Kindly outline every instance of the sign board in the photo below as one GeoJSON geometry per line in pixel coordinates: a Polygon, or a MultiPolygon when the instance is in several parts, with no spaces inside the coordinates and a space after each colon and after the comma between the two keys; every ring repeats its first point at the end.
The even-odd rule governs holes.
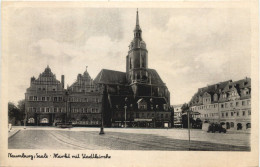
{"type": "Polygon", "coordinates": [[[135,121],[152,121],[152,119],[140,119],[136,118],[136,119],[133,120],[135,121]]]}

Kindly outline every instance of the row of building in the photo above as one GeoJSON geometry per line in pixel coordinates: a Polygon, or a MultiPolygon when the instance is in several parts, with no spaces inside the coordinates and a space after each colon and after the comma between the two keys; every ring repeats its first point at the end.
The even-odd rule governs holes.
{"type": "Polygon", "coordinates": [[[30,86],[26,91],[25,98],[26,116],[27,124],[32,125],[54,125],[59,122],[71,122],[76,126],[100,126],[103,117],[104,125],[110,127],[120,127],[124,126],[133,127],[172,127],[172,114],[170,106],[170,93],[166,85],[161,79],[156,70],[148,68],[148,51],[145,43],[142,38],[142,31],[139,24],[138,10],[136,18],[136,25],[134,31],[134,37],[129,46],[129,50],[126,59],[126,72],[124,72],[102,69],[93,81],[87,71],[82,74],[78,74],[76,82],[64,89],[64,75],[61,76],[61,81],[57,80],[55,75],[52,72],[49,66],[36,78],[32,76],[30,86]]]}
{"type": "MultiPolygon", "coordinates": [[[[241,80],[235,81],[230,80],[211,85],[201,88],[196,92],[189,103],[190,108],[192,116],[195,120],[200,120],[203,122],[216,122],[222,124],[226,129],[237,130],[245,130],[251,128],[251,78],[246,78],[241,80]]],[[[178,106],[174,106],[174,126],[181,126],[181,120],[182,114],[181,105],[176,105],[178,106]]]]}

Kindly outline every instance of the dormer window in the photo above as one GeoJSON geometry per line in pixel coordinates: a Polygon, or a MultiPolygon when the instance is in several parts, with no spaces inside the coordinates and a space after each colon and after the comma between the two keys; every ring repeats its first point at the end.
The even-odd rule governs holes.
{"type": "Polygon", "coordinates": [[[218,95],[216,93],[214,96],[214,101],[217,101],[218,99],[218,95]]]}

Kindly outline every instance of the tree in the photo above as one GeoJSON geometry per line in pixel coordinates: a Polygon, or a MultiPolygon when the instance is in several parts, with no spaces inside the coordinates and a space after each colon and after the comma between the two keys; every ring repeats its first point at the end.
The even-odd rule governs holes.
{"type": "MultiPolygon", "coordinates": [[[[12,122],[12,120],[16,121],[17,118],[18,120],[19,114],[19,110],[15,105],[14,103],[10,102],[8,102],[8,116],[9,122],[12,122]]],[[[15,123],[14,121],[13,123],[15,123]]]]}
{"type": "Polygon", "coordinates": [[[10,123],[18,125],[20,124],[19,122],[24,120],[25,116],[25,100],[21,100],[19,101],[17,106],[12,102],[8,102],[8,118],[10,123]]]}
{"type": "Polygon", "coordinates": [[[26,119],[25,118],[25,100],[24,99],[19,101],[18,102],[17,108],[19,109],[19,118],[17,119],[22,120],[26,119]]]}

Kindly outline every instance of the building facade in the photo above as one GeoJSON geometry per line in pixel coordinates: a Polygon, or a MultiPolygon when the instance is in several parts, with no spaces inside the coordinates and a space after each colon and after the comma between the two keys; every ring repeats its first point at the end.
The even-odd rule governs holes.
{"type": "Polygon", "coordinates": [[[104,103],[106,110],[104,113],[106,118],[105,123],[107,126],[120,127],[124,126],[133,127],[172,127],[172,112],[170,108],[170,93],[165,83],[161,79],[156,70],[148,68],[148,51],[142,37],[142,31],[139,24],[139,18],[137,10],[136,21],[136,25],[134,31],[134,37],[129,46],[129,50],[126,59],[126,72],[122,72],[103,69],[97,76],[94,81],[97,84],[104,87],[104,103]]]}
{"type": "Polygon", "coordinates": [[[64,102],[65,98],[64,79],[63,74],[61,77],[61,82],[57,80],[55,75],[52,72],[48,65],[42,74],[41,73],[37,79],[34,77],[31,78],[30,87],[26,90],[25,97],[25,104],[27,124],[30,125],[53,125],[53,123],[58,122],[62,119],[66,119],[66,105],[64,102]]]}
{"type": "Polygon", "coordinates": [[[176,128],[178,128],[183,126],[182,121],[182,104],[180,105],[174,105],[172,106],[174,113],[173,119],[174,119],[173,121],[175,129],[176,128]]]}
{"type": "Polygon", "coordinates": [[[93,83],[93,81],[86,70],[83,74],[79,74],[76,81],[70,86],[66,89],[64,89],[64,75],[61,76],[61,82],[57,80],[55,75],[52,72],[49,66],[47,66],[43,73],[40,74],[38,78],[32,77],[31,80],[30,87],[26,90],[25,97],[25,104],[27,124],[30,125],[54,126],[56,123],[67,122],[71,122],[75,126],[99,126],[101,121],[101,108],[102,104],[101,100],[102,96],[102,92],[93,83]]]}
{"type": "Polygon", "coordinates": [[[202,122],[216,122],[220,123],[225,126],[226,129],[235,130],[246,130],[251,128],[251,78],[246,78],[238,81],[233,81],[231,80],[208,86],[203,88],[199,88],[197,93],[193,96],[190,102],[190,109],[194,112],[198,112],[199,114],[193,116],[202,120],[202,122]]]}
{"type": "Polygon", "coordinates": [[[86,69],[86,71],[82,74],[78,74],[76,81],[70,86],[67,88],[68,98],[68,103],[69,107],[68,110],[70,114],[70,120],[74,126],[99,126],[101,123],[102,101],[102,93],[100,90],[94,83],[86,69]]]}

